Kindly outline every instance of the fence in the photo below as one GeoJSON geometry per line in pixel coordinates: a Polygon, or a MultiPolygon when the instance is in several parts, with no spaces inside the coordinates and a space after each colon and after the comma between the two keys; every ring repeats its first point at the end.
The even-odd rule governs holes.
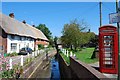
{"type": "Polygon", "coordinates": [[[18,73],[19,73],[18,78],[20,74],[22,78],[27,78],[34,69],[35,69],[36,65],[38,65],[39,62],[44,60],[46,57],[46,53],[48,52],[49,53],[51,52],[49,51],[53,49],[44,49],[46,50],[37,50],[33,52],[31,53],[33,54],[28,54],[25,56],[21,55],[21,56],[8,57],[4,57],[4,54],[0,59],[1,59],[0,63],[1,62],[0,70],[1,68],[0,74],[0,78],[11,78],[16,77],[16,69],[18,73]],[[11,71],[15,72],[12,74],[8,74],[11,73],[11,71]],[[17,68],[14,67],[17,66],[17,68]],[[3,65],[4,63],[4,67],[3,65]]]}
{"type": "Polygon", "coordinates": [[[4,55],[1,55],[0,58],[0,73],[3,71],[10,69],[13,69],[13,66],[16,65],[23,66],[30,62],[30,61],[34,59],[41,54],[42,54],[46,51],[42,50],[37,50],[33,52],[31,53],[33,54],[29,54],[29,52],[26,56],[20,55],[22,56],[8,57],[4,57],[4,55]]]}

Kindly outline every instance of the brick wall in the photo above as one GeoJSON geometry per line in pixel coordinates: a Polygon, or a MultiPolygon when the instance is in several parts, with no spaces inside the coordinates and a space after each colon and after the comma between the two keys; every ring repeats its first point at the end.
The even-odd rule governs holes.
{"type": "Polygon", "coordinates": [[[7,52],[7,35],[3,29],[2,30],[0,26],[0,49],[3,49],[3,52],[7,52]]]}

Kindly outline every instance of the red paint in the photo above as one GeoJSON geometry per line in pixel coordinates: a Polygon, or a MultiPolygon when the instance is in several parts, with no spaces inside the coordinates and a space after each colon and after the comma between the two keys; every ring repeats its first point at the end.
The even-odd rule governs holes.
{"type": "Polygon", "coordinates": [[[117,28],[113,26],[110,25],[106,25],[99,28],[99,59],[100,71],[104,73],[109,73],[114,74],[118,73],[118,35],[117,28]]]}

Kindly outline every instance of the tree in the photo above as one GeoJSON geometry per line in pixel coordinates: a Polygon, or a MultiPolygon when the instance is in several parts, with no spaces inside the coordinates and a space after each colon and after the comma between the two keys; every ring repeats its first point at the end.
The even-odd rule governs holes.
{"type": "Polygon", "coordinates": [[[53,39],[52,34],[45,24],[39,24],[39,26],[35,27],[40,30],[41,30],[48,39],[50,43],[50,45],[53,45],[54,43],[53,39]]]}
{"type": "Polygon", "coordinates": [[[80,26],[76,21],[76,20],[73,21],[69,23],[71,24],[65,24],[62,32],[63,36],[62,35],[61,39],[63,43],[66,47],[70,47],[72,50],[74,46],[75,51],[76,49],[80,44],[81,43],[80,39],[81,41],[80,37],[81,39],[80,32],[80,26]]]}
{"type": "Polygon", "coordinates": [[[83,37],[82,38],[82,44],[80,45],[85,46],[89,46],[89,43],[91,43],[91,41],[95,39],[95,33],[91,32],[82,32],[83,37]]]}
{"type": "Polygon", "coordinates": [[[62,31],[62,35],[61,39],[62,43],[65,47],[73,49],[73,46],[75,50],[82,45],[85,44],[89,43],[89,41],[95,37],[95,34],[91,32],[85,32],[86,27],[87,29],[87,24],[82,21],[80,22],[82,23],[78,23],[77,20],[73,20],[75,21],[70,22],[70,24],[65,24],[63,30],[62,31]]]}
{"type": "Polygon", "coordinates": [[[52,34],[48,28],[47,28],[45,24],[39,24],[39,26],[35,27],[38,29],[42,31],[46,37],[50,40],[52,36],[51,37],[52,34]]]}

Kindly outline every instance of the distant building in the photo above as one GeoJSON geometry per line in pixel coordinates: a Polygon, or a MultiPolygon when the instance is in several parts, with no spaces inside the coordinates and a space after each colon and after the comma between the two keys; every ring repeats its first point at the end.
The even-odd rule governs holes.
{"type": "Polygon", "coordinates": [[[39,45],[40,44],[44,46],[44,47],[49,45],[49,42],[44,40],[40,40],[42,41],[36,41],[36,44],[39,45]]]}
{"type": "Polygon", "coordinates": [[[3,15],[5,14],[0,13],[0,48],[3,52],[4,50],[4,53],[9,53],[16,52],[18,53],[21,48],[25,47],[29,47],[33,50],[37,50],[38,44],[41,44],[37,42],[41,42],[41,39],[44,43],[45,41],[48,45],[48,40],[44,34],[39,30],[32,26],[27,24],[26,23],[25,21],[21,22],[17,21],[14,17],[14,13],[9,14],[9,16],[3,15]]]}
{"type": "Polygon", "coordinates": [[[57,44],[59,49],[62,49],[63,46],[62,45],[61,39],[59,38],[58,37],[57,44]]]}

